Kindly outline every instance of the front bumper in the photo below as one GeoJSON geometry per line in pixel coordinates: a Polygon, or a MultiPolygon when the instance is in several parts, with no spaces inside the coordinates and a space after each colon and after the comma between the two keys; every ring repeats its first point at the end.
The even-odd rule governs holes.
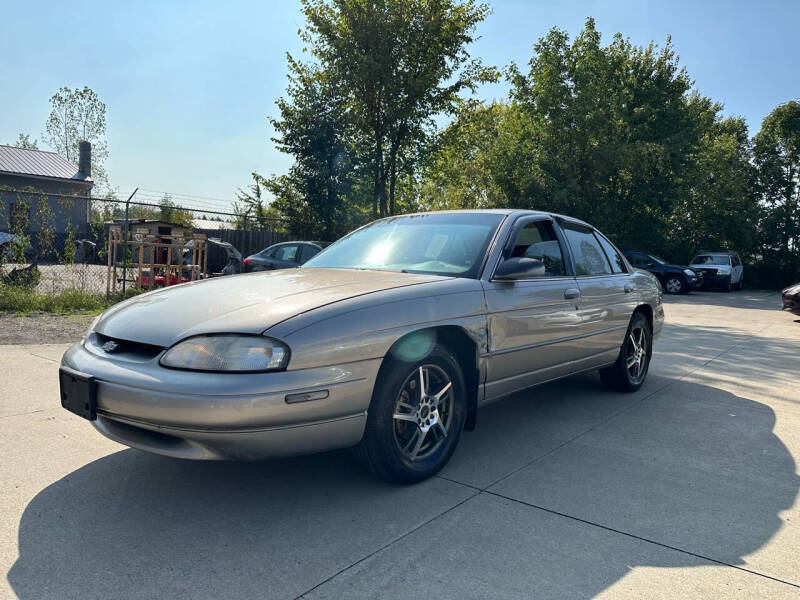
{"type": "Polygon", "coordinates": [[[165,369],[158,364],[158,357],[147,360],[131,360],[101,356],[77,343],[65,353],[61,364],[94,376],[97,382],[97,420],[91,423],[104,435],[126,445],[160,454],[189,459],[255,459],[311,453],[350,446],[360,442],[366,422],[366,416],[381,358],[332,366],[281,372],[244,374],[205,373],[165,369]],[[327,396],[314,400],[289,403],[286,397],[306,392],[327,392],[327,396]]]}

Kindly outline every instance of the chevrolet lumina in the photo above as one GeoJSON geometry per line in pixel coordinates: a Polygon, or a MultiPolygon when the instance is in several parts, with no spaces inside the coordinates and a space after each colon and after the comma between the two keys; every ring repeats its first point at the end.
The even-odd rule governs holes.
{"type": "Polygon", "coordinates": [[[419,481],[437,472],[453,454],[462,430],[475,428],[477,408],[528,387],[597,368],[604,385],[623,392],[637,391],[647,376],[654,338],[661,330],[664,318],[659,281],[652,274],[634,269],[604,235],[585,222],[563,216],[518,209],[414,214],[378,220],[349,234],[298,268],[199,281],[147,293],[115,305],[95,320],[82,341],[65,352],[59,374],[62,406],[89,420],[100,433],[128,446],[168,456],[193,459],[260,459],[356,446],[368,466],[386,479],[407,483],[419,481]]]}

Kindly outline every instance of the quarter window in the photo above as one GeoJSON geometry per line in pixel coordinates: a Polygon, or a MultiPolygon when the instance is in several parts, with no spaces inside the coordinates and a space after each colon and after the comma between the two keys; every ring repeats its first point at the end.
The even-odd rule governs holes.
{"type": "Polygon", "coordinates": [[[579,276],[606,275],[612,273],[611,267],[599,243],[591,231],[578,230],[565,226],[564,231],[574,258],[576,275],[579,276]]]}
{"type": "Polygon", "coordinates": [[[534,258],[541,261],[545,267],[545,272],[540,276],[545,277],[563,276],[566,274],[562,252],[552,224],[546,221],[535,221],[529,223],[522,228],[517,235],[510,257],[519,257],[534,258]]]}

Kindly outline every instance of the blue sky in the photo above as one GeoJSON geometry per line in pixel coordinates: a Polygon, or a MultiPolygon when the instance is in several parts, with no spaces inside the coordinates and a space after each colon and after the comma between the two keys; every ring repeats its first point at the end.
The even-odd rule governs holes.
{"type": "MultiPolygon", "coordinates": [[[[106,165],[112,183],[123,197],[136,187],[231,200],[237,188],[246,184],[253,169],[265,174],[284,172],[291,160],[274,149],[267,117],[276,113],[274,101],[286,87],[285,51],[299,55],[301,46],[296,31],[303,24],[298,1],[154,2],[4,1],[0,21],[0,143],[10,143],[21,131],[40,139],[49,111],[48,98],[61,86],[91,86],[106,104],[110,158],[106,165]]],[[[495,66],[528,62],[533,43],[555,25],[575,36],[589,14],[594,17],[606,43],[617,30],[637,44],[661,43],[670,33],[677,52],[701,92],[725,104],[726,113],[746,117],[753,135],[764,117],[776,104],[800,97],[800,58],[795,31],[800,20],[800,3],[796,0],[711,2],[676,0],[655,3],[644,0],[560,2],[493,0],[493,13],[478,29],[481,39],[473,45],[472,54],[495,66]]],[[[479,98],[505,97],[506,84],[481,88],[479,98]]]]}

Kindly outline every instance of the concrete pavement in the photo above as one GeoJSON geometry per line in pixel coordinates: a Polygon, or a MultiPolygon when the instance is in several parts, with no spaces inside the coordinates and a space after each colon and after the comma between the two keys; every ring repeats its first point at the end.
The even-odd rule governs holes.
{"type": "Polygon", "coordinates": [[[703,292],[666,300],[668,325],[658,343],[648,383],[636,394],[620,395],[601,389],[596,375],[582,375],[525,392],[480,411],[477,431],[463,434],[460,448],[440,476],[413,487],[390,486],[369,476],[344,452],[253,464],[183,462],[127,449],[106,439],[58,406],[57,363],[66,345],[0,346],[0,569],[0,598],[376,598],[587,598],[800,597],[800,543],[797,460],[800,455],[800,322],[779,310],[776,294],[703,292]]]}

